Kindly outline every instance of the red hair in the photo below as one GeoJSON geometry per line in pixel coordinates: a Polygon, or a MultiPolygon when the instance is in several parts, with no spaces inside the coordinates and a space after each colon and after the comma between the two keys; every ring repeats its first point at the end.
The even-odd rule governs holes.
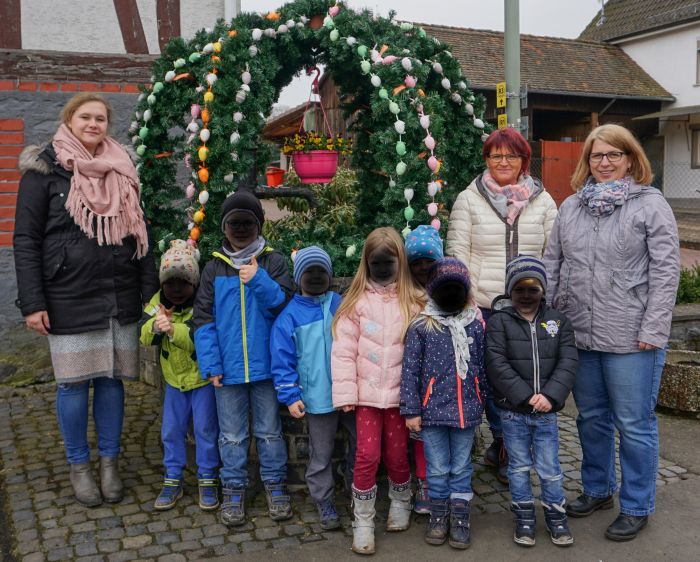
{"type": "Polygon", "coordinates": [[[517,131],[511,127],[503,129],[498,129],[490,133],[487,140],[483,144],[482,155],[485,161],[493,149],[504,148],[508,150],[512,153],[522,157],[521,173],[529,174],[529,166],[531,159],[532,150],[526,139],[517,131]]]}

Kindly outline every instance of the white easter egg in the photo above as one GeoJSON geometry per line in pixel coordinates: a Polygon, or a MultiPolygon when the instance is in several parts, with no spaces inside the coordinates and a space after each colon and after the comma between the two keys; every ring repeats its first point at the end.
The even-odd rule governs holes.
{"type": "Polygon", "coordinates": [[[261,39],[263,35],[263,31],[258,28],[256,28],[252,30],[252,40],[257,41],[261,39]]]}
{"type": "Polygon", "coordinates": [[[407,201],[407,202],[411,202],[414,196],[414,190],[411,188],[407,188],[405,189],[404,190],[404,196],[407,201]]]}
{"type": "Polygon", "coordinates": [[[200,205],[204,205],[208,202],[209,198],[209,193],[206,191],[201,191],[198,198],[200,205]]]}
{"type": "Polygon", "coordinates": [[[441,82],[442,87],[445,89],[450,89],[451,85],[450,80],[447,78],[443,78],[441,82]]]}
{"type": "Polygon", "coordinates": [[[374,87],[378,87],[381,86],[381,79],[378,75],[374,74],[372,74],[370,80],[372,84],[374,87]]]}
{"type": "Polygon", "coordinates": [[[252,77],[250,73],[251,72],[245,71],[241,74],[241,80],[243,84],[249,84],[251,81],[252,77]]]}
{"type": "Polygon", "coordinates": [[[401,64],[404,69],[404,70],[409,71],[412,69],[412,63],[410,58],[406,57],[405,57],[401,59],[401,64]]]}
{"type": "Polygon", "coordinates": [[[210,136],[210,130],[206,128],[204,128],[200,131],[199,136],[200,140],[205,143],[209,140],[210,136]]]}
{"type": "Polygon", "coordinates": [[[483,129],[485,125],[484,126],[484,122],[480,119],[475,117],[474,122],[474,126],[480,129],[483,129]]]}
{"type": "Polygon", "coordinates": [[[430,118],[428,115],[424,115],[420,117],[420,123],[422,127],[423,128],[427,130],[430,126],[430,118]]]}

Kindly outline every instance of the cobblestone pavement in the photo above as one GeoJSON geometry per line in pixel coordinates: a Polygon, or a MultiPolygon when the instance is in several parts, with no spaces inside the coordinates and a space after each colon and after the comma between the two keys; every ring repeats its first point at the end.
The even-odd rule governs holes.
{"type": "MultiPolygon", "coordinates": [[[[249,523],[231,530],[218,523],[216,514],[202,512],[195,502],[196,480],[192,472],[187,475],[185,496],[172,511],[155,512],[152,507],[162,476],[158,394],[144,383],[127,383],[126,409],[121,470],[127,494],[121,503],[85,509],[74,501],[54,410],[55,393],[52,383],[16,390],[0,388],[0,464],[2,468],[0,501],[4,498],[5,526],[0,531],[0,540],[11,540],[11,552],[6,561],[40,562],[44,560],[109,561],[154,560],[168,562],[215,558],[268,549],[282,548],[318,541],[333,541],[346,553],[352,533],[347,497],[339,491],[338,503],[344,529],[332,532],[322,532],[314,505],[303,490],[293,494],[294,518],[277,524],[268,518],[263,493],[256,496],[248,510],[249,523]]],[[[580,489],[580,469],[581,452],[573,418],[562,415],[560,419],[560,457],[568,496],[574,496],[580,489]]],[[[509,501],[507,489],[496,480],[491,470],[477,463],[473,480],[475,514],[506,511],[509,501]]],[[[661,459],[657,483],[663,486],[685,478],[687,470],[661,459]]],[[[378,506],[379,518],[386,515],[385,501],[378,506]]]]}

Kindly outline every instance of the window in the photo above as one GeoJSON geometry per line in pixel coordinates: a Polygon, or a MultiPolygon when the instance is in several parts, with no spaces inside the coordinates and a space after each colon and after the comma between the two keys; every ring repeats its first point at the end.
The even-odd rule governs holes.
{"type": "Polygon", "coordinates": [[[696,85],[700,85],[700,38],[696,43],[696,78],[695,83],[696,85]]]}
{"type": "Polygon", "coordinates": [[[692,145],[691,154],[691,169],[700,169],[700,128],[692,128],[691,131],[691,141],[692,145]]]}

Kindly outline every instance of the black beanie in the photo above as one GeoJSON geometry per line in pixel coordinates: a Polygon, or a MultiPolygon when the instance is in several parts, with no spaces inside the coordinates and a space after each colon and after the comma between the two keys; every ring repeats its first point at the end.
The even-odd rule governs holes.
{"type": "Polygon", "coordinates": [[[222,231],[225,231],[225,224],[230,215],[234,212],[239,211],[246,212],[252,215],[256,218],[260,231],[262,231],[262,226],[264,222],[264,212],[261,203],[251,191],[247,190],[239,190],[226,198],[222,205],[221,218],[221,225],[222,231]]]}

